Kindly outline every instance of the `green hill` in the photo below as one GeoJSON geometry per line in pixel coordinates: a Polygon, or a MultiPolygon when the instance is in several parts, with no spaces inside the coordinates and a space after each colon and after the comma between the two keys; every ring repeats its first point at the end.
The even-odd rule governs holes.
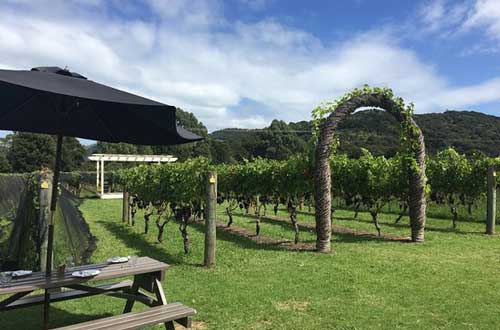
{"type": "MultiPolygon", "coordinates": [[[[143,153],[174,154],[182,160],[198,156],[210,157],[214,163],[226,163],[259,157],[278,159],[286,159],[294,154],[306,151],[310,145],[311,131],[311,122],[305,121],[287,123],[280,120],[273,120],[269,126],[261,129],[248,129],[228,128],[207,134],[207,127],[192,114],[178,109],[178,121],[187,129],[206,137],[206,140],[188,145],[149,148],[120,144],[100,143],[87,147],[88,152],[119,153],[143,153]]],[[[416,121],[423,130],[428,154],[432,155],[445,148],[451,146],[461,153],[469,154],[478,150],[490,156],[500,156],[500,117],[469,111],[447,111],[443,113],[421,114],[415,116],[416,121]]],[[[355,157],[359,156],[362,148],[366,148],[376,155],[392,156],[399,149],[399,125],[391,115],[386,112],[377,110],[368,110],[355,113],[341,124],[338,131],[340,141],[339,152],[355,157]]]]}
{"type": "MultiPolygon", "coordinates": [[[[447,111],[443,113],[420,114],[415,116],[416,121],[424,133],[426,145],[429,154],[434,154],[438,151],[451,146],[461,153],[471,153],[477,151],[493,156],[500,156],[500,117],[493,116],[471,111],[447,111]]],[[[311,134],[311,123],[306,121],[294,123],[286,123],[275,119],[269,127],[258,130],[226,129],[212,132],[209,137],[227,145],[233,159],[251,158],[256,156],[280,159],[284,159],[295,153],[306,150],[311,134]]],[[[375,110],[358,111],[340,125],[339,130],[340,145],[339,151],[355,157],[360,154],[360,148],[365,148],[378,155],[392,156],[397,150],[399,145],[399,125],[387,112],[375,110]]]]}

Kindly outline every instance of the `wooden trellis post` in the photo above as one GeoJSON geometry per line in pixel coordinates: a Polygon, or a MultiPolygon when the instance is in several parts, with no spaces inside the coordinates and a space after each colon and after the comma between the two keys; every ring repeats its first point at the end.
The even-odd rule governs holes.
{"type": "Polygon", "coordinates": [[[123,193],[122,212],[122,222],[128,224],[130,215],[129,198],[129,194],[125,187],[124,186],[123,193]]]}
{"type": "Polygon", "coordinates": [[[489,166],[487,173],[487,207],[486,230],[486,234],[492,235],[495,234],[496,207],[496,174],[495,167],[489,166]]]}
{"type": "Polygon", "coordinates": [[[47,271],[47,259],[48,239],[48,235],[47,230],[49,222],[50,214],[50,204],[52,192],[52,179],[53,175],[49,170],[40,171],[39,182],[39,226],[44,229],[41,231],[40,262],[40,266],[42,271],[47,271]]]}
{"type": "Polygon", "coordinates": [[[205,220],[205,239],[204,262],[204,267],[210,267],[215,265],[216,260],[216,256],[215,252],[216,248],[216,217],[217,195],[217,172],[209,171],[207,178],[206,203],[205,220]]]}

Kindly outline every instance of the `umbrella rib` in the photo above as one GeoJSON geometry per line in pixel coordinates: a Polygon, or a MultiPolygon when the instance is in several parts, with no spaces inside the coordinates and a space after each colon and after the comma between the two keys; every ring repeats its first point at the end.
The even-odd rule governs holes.
{"type": "Polygon", "coordinates": [[[108,134],[111,138],[112,140],[116,140],[115,136],[114,136],[104,120],[96,113],[92,107],[89,107],[89,109],[93,112],[96,117],[101,123],[102,124],[104,129],[106,130],[108,134]]]}

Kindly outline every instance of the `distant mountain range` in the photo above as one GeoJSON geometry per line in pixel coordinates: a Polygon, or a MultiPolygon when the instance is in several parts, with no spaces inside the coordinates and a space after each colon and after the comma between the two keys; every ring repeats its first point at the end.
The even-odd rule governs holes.
{"type": "MultiPolygon", "coordinates": [[[[286,159],[294,154],[307,151],[310,146],[311,128],[311,121],[292,122],[288,123],[274,119],[269,126],[261,129],[245,129],[231,128],[215,131],[209,134],[206,127],[191,113],[178,109],[177,117],[181,125],[205,137],[205,140],[193,144],[147,148],[122,144],[114,144],[102,143],[86,146],[88,155],[94,152],[111,153],[140,153],[173,154],[181,160],[199,156],[210,157],[214,163],[229,163],[257,157],[276,159],[286,159]]],[[[454,147],[458,152],[468,154],[479,151],[491,156],[500,156],[500,117],[469,111],[447,111],[443,113],[420,114],[415,116],[416,121],[423,131],[428,154],[431,155],[450,146],[454,147]]],[[[367,149],[375,155],[393,156],[398,150],[400,135],[399,125],[393,117],[385,111],[369,110],[355,113],[341,124],[338,131],[340,141],[339,152],[347,154],[352,157],[358,157],[361,153],[361,148],[367,149]]]]}
{"type": "MultiPolygon", "coordinates": [[[[500,117],[485,114],[471,111],[447,111],[443,113],[418,114],[414,117],[424,134],[427,151],[431,155],[447,147],[451,146],[461,153],[471,153],[475,151],[479,151],[492,156],[500,156],[500,117]]],[[[225,129],[212,132],[209,137],[227,146],[223,147],[237,160],[243,158],[251,158],[257,156],[281,159],[287,158],[291,154],[305,150],[309,142],[311,134],[311,122],[305,121],[294,123],[286,123],[275,119],[269,127],[259,130],[225,129]]],[[[399,125],[391,115],[383,111],[375,110],[368,110],[355,113],[342,123],[338,131],[340,142],[339,151],[355,157],[360,154],[361,147],[370,150],[373,154],[391,156],[398,150],[399,142],[399,125]]]]}

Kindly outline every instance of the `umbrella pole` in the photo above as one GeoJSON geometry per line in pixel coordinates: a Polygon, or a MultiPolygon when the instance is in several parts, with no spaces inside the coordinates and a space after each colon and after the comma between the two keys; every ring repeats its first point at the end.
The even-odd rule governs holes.
{"type": "MultiPolygon", "coordinates": [[[[62,147],[63,137],[60,133],[57,137],[56,158],[54,168],[52,187],[51,201],[50,206],[50,213],[48,231],[48,244],[47,248],[46,271],[46,275],[48,278],[51,274],[53,261],[53,251],[54,229],[54,222],[57,203],[58,190],[58,186],[60,175],[60,170],[62,151],[62,147]]],[[[49,315],[50,294],[49,289],[45,289],[44,300],[44,329],[48,329],[49,315]]]]}
{"type": "Polygon", "coordinates": [[[62,134],[57,136],[56,158],[54,168],[51,199],[50,206],[50,214],[48,232],[48,244],[47,251],[46,270],[46,274],[49,276],[52,270],[53,258],[53,250],[54,230],[55,214],[57,203],[58,191],[58,187],[60,175],[60,171],[62,151],[62,144],[63,138],[62,134]]]}

